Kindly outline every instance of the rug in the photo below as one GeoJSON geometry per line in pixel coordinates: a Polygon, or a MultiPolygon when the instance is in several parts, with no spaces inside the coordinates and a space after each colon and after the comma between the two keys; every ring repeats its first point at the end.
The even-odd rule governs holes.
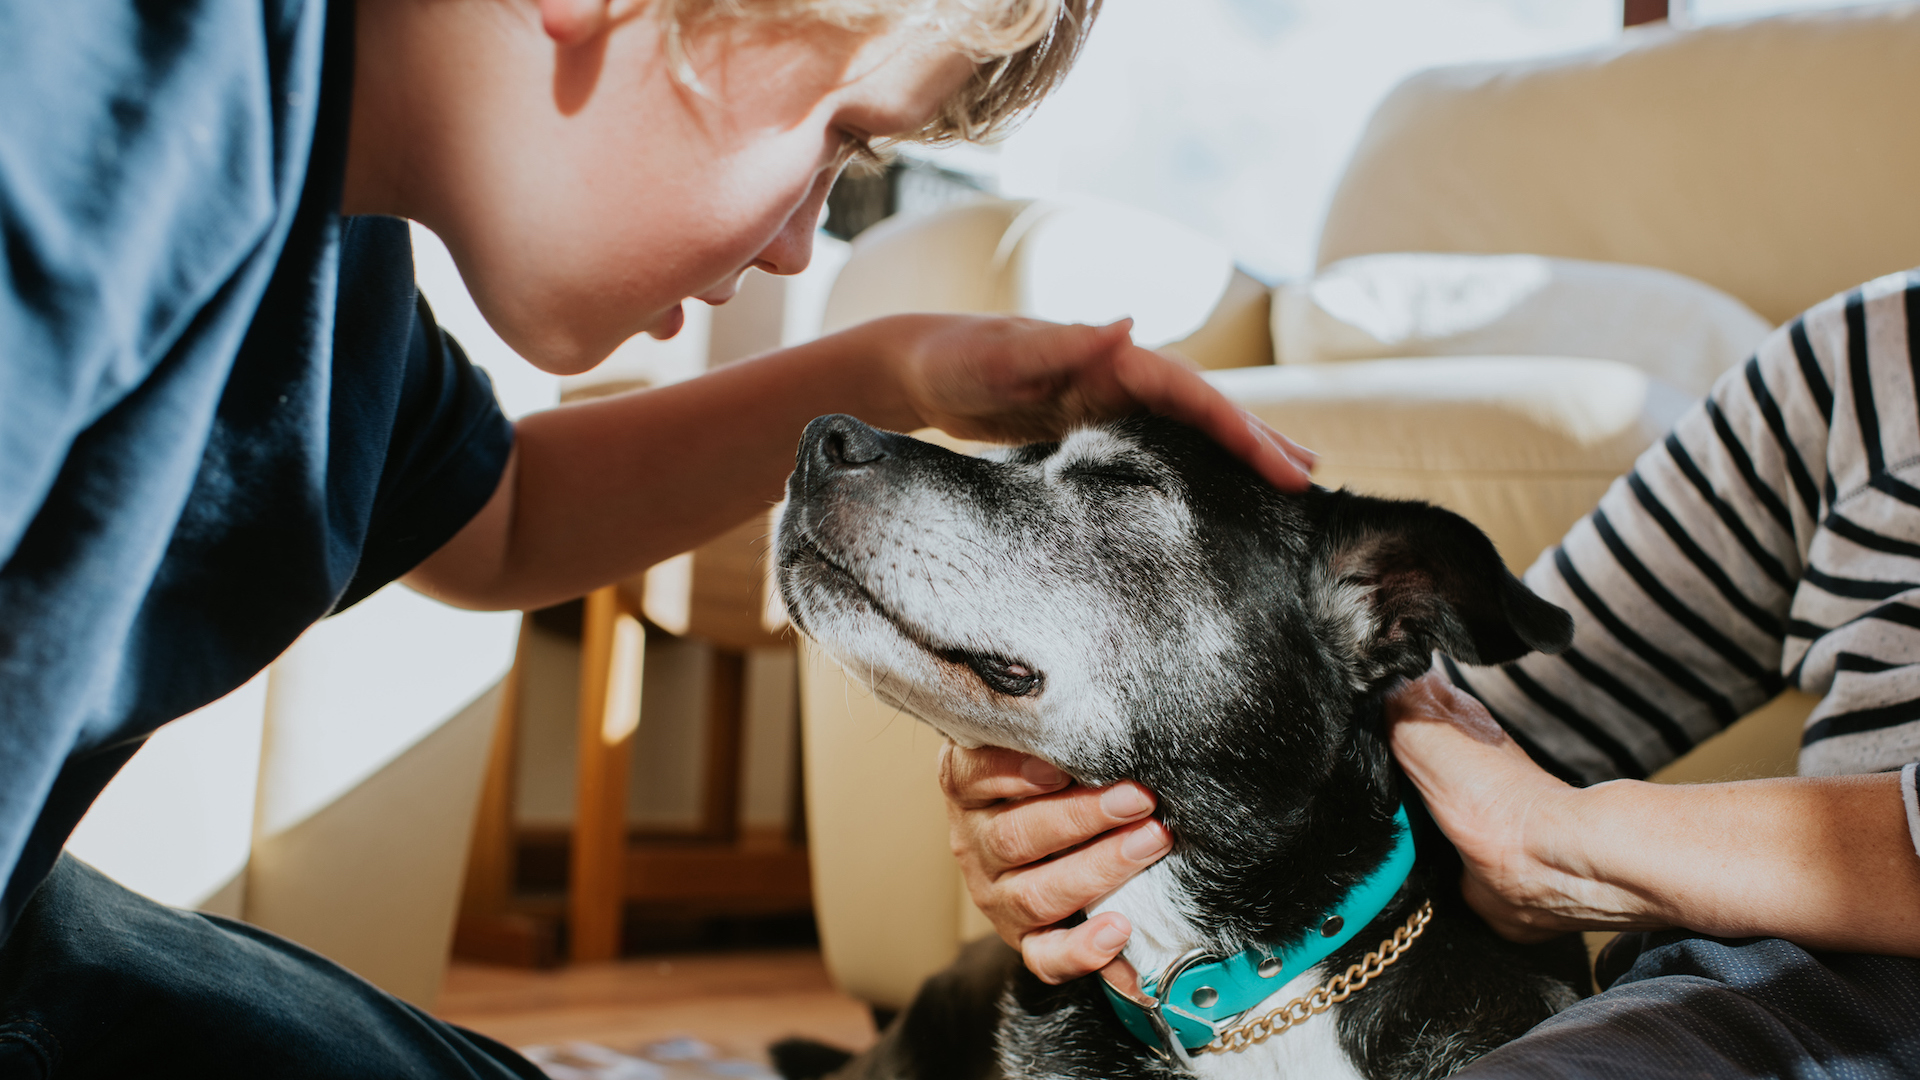
{"type": "Polygon", "coordinates": [[[713,1046],[696,1039],[682,1037],[651,1043],[628,1052],[584,1042],[522,1047],[519,1051],[544,1071],[553,1080],[779,1080],[777,1074],[761,1062],[720,1058],[713,1046]]]}

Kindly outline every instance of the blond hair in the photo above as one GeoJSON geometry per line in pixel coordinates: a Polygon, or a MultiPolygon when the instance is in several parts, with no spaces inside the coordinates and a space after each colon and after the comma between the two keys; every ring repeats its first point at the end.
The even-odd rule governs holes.
{"type": "Polygon", "coordinates": [[[974,74],[923,129],[902,137],[902,141],[934,143],[981,140],[1003,132],[1037,105],[1064,77],[1078,55],[1102,0],[660,0],[672,52],[679,54],[678,37],[701,24],[732,19],[813,20],[861,33],[904,24],[920,27],[975,59],[974,74]]]}

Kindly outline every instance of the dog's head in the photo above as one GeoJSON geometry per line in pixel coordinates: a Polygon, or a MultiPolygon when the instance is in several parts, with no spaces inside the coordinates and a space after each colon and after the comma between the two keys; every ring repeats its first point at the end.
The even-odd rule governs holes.
{"type": "MultiPolygon", "coordinates": [[[[971,458],[845,417],[821,417],[806,428],[780,525],[780,587],[795,624],[884,697],[960,742],[1026,749],[1088,778],[1125,773],[1143,735],[1181,744],[1252,710],[1282,738],[1315,716],[1342,722],[1353,699],[1425,670],[1435,648],[1470,663],[1492,663],[1568,645],[1572,619],[1513,579],[1480,529],[1442,508],[1321,490],[1285,497],[1193,429],[1147,417],[1075,431],[1064,440],[971,458]]],[[[1322,724],[1309,722],[1300,737],[1326,736],[1322,724]]]]}
{"type": "Polygon", "coordinates": [[[1088,785],[1132,777],[1153,790],[1178,846],[1146,875],[1168,881],[1187,930],[1160,934],[1167,942],[1225,948],[1310,925],[1385,859],[1395,840],[1399,785],[1381,722],[1380,698],[1399,679],[1424,672],[1435,648],[1470,663],[1497,663],[1569,643],[1572,620],[1513,579],[1482,532],[1457,515],[1434,507],[1318,489],[1284,496],[1199,433],[1164,419],[1140,418],[1083,429],[1060,441],[969,457],[833,415],[807,427],[778,532],[781,589],[794,622],[877,693],[962,743],[1002,745],[1038,754],[1088,785]]]}
{"type": "Polygon", "coordinates": [[[1296,761],[1316,759],[1352,715],[1354,701],[1425,670],[1435,648],[1467,662],[1496,663],[1568,644],[1572,621],[1511,577],[1484,534],[1458,515],[1431,506],[1321,490],[1283,496],[1199,433],[1170,421],[1145,417],[1079,430],[1063,440],[971,457],[830,415],[806,428],[778,532],[781,589],[794,623],[881,695],[962,743],[1008,746],[1038,754],[1090,782],[1136,774],[1148,744],[1172,760],[1236,737],[1257,736],[1296,761]]]}

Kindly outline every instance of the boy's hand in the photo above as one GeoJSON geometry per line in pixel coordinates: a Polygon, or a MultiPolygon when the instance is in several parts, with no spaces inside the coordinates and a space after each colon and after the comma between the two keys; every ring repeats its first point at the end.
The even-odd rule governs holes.
{"type": "Polygon", "coordinates": [[[1123,416],[1144,408],[1198,428],[1245,461],[1279,489],[1295,493],[1308,487],[1315,456],[1229,401],[1188,366],[1130,342],[1131,319],[1098,328],[999,316],[907,315],[877,320],[868,327],[893,339],[888,350],[902,391],[921,422],[960,437],[997,442],[1029,442],[1056,438],[1077,424],[1123,416]]]}
{"type": "Polygon", "coordinates": [[[940,782],[948,801],[951,843],[974,903],[988,916],[1005,941],[1019,949],[1028,967],[1044,981],[1055,984],[1098,970],[1120,952],[1132,930],[1124,916],[1111,911],[1069,929],[1061,923],[1160,858],[1172,845],[1164,825],[1150,817],[1154,804],[1151,794],[1129,781],[1098,790],[1075,786],[1051,764],[1015,751],[995,748],[965,749],[947,743],[940,754],[940,782]]]}
{"type": "Polygon", "coordinates": [[[1151,410],[1201,429],[1283,491],[1304,491],[1314,457],[1233,404],[1187,366],[1130,343],[1127,322],[1091,328],[996,316],[919,314],[881,318],[810,342],[726,365],[700,378],[532,414],[517,423],[513,463],[489,504],[454,538],[407,576],[410,585],[453,604],[482,608],[546,606],[633,574],[704,542],[780,498],[798,438],[808,420],[841,411],[896,431],[934,425],[963,438],[1003,441],[1055,440],[1077,424],[1151,410]]]}

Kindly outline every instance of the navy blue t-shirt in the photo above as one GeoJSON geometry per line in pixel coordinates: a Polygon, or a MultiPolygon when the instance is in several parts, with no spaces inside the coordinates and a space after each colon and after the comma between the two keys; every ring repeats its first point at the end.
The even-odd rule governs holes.
{"type": "Polygon", "coordinates": [[[65,0],[0,5],[0,880],[0,940],[98,792],[155,728],[226,694],[262,669],[311,624],[409,570],[464,526],[496,488],[513,438],[486,379],[439,329],[415,289],[406,223],[338,215],[352,79],[352,2],[329,12],[321,0],[65,0]]]}

